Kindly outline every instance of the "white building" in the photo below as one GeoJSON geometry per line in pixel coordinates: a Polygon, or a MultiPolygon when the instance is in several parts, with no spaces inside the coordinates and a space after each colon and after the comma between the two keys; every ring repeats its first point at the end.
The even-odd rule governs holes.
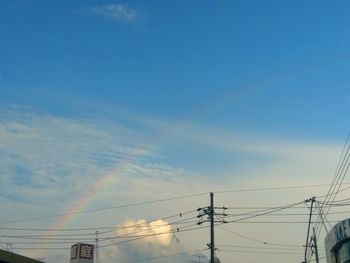
{"type": "Polygon", "coordinates": [[[346,219],[336,224],[327,235],[325,239],[325,247],[326,251],[327,263],[350,263],[350,219],[346,219]]]}

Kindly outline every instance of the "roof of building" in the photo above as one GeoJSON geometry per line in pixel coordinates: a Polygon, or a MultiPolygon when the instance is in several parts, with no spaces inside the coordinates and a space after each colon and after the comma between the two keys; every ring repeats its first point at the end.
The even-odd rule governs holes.
{"type": "Polygon", "coordinates": [[[0,263],[43,263],[45,262],[41,261],[27,257],[21,255],[8,251],[0,249],[0,263]]]}

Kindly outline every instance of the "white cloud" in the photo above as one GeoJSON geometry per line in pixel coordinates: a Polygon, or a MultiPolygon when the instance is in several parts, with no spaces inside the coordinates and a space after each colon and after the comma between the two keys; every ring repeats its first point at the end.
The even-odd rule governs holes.
{"type": "Polygon", "coordinates": [[[145,260],[155,258],[167,258],[167,262],[179,263],[184,261],[187,262],[191,259],[190,252],[185,250],[185,248],[178,238],[176,238],[172,232],[172,228],[166,220],[159,220],[151,222],[147,222],[144,220],[137,220],[129,219],[118,225],[120,230],[116,231],[116,235],[121,236],[132,236],[136,238],[140,238],[132,242],[128,242],[118,245],[112,246],[112,248],[106,248],[103,254],[103,262],[110,262],[118,261],[127,262],[132,262],[140,260],[145,260]],[[176,255],[176,257],[168,257],[170,255],[176,255]]]}
{"type": "Polygon", "coordinates": [[[94,15],[103,17],[114,20],[118,22],[127,23],[133,23],[139,21],[141,18],[141,14],[137,10],[126,4],[111,4],[107,5],[104,5],[93,7],[90,12],[94,15]]]}
{"type": "MultiPolygon", "coordinates": [[[[191,124],[182,125],[146,119],[141,117],[132,119],[138,124],[129,126],[118,122],[96,118],[79,119],[35,113],[27,109],[16,109],[1,108],[0,113],[0,210],[5,212],[1,214],[0,221],[60,213],[79,204],[76,200],[89,195],[99,180],[110,173],[111,179],[89,202],[88,209],[134,203],[205,192],[249,188],[329,183],[342,146],[333,143],[320,143],[284,138],[269,138],[254,134],[237,133],[198,126],[191,124]],[[177,154],[181,155],[194,145],[203,145],[227,155],[244,156],[240,160],[244,165],[230,166],[220,169],[214,165],[203,177],[194,166],[189,169],[163,162],[161,154],[167,154],[165,145],[177,144],[182,150],[177,154]],[[151,130],[157,136],[150,136],[145,130],[151,130]]],[[[86,226],[115,226],[130,218],[156,219],[181,212],[188,211],[207,205],[209,198],[205,195],[196,197],[155,203],[147,206],[127,207],[79,216],[71,223],[71,227],[86,226]]],[[[112,262],[117,257],[127,258],[131,251],[138,250],[138,258],[163,256],[174,253],[205,248],[208,238],[207,230],[202,231],[179,233],[180,245],[173,236],[170,243],[175,247],[163,250],[166,246],[154,241],[160,250],[160,254],[149,254],[146,248],[149,244],[131,243],[122,247],[106,249],[101,251],[107,262],[112,262]]],[[[312,188],[270,192],[217,194],[215,202],[219,205],[231,206],[244,205],[277,205],[300,201],[314,195],[321,195],[327,188],[312,188]]],[[[275,240],[291,243],[304,242],[304,225],[292,226],[288,229],[278,226],[228,225],[231,230],[257,238],[268,240],[275,240]],[[273,234],[282,232],[286,238],[273,234]]],[[[35,257],[45,257],[49,263],[68,257],[68,252],[56,253],[49,250],[38,250],[35,257]]],[[[51,227],[58,218],[52,218],[48,220],[21,222],[21,227],[51,227]]],[[[245,242],[218,230],[217,239],[220,243],[245,242]]],[[[247,255],[238,255],[236,261],[244,261],[247,255]]],[[[289,263],[299,258],[295,256],[283,261],[289,263]]],[[[221,258],[229,261],[230,255],[220,254],[221,258]]],[[[282,258],[277,258],[269,262],[280,262],[282,258]]],[[[249,255],[251,263],[258,260],[249,255]]]]}

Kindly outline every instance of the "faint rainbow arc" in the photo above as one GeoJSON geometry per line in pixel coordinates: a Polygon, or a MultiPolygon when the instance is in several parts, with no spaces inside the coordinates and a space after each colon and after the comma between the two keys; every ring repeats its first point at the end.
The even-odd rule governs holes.
{"type": "Polygon", "coordinates": [[[93,188],[77,198],[74,201],[64,213],[64,216],[60,217],[61,218],[54,223],[53,229],[62,229],[71,223],[74,219],[78,217],[99,193],[104,191],[113,181],[117,175],[115,171],[111,171],[104,175],[94,184],[93,188]]]}
{"type": "MultiPolygon", "coordinates": [[[[202,110],[194,110],[190,116],[184,121],[178,122],[172,125],[171,128],[166,129],[166,135],[157,137],[156,145],[160,145],[174,134],[178,133],[185,129],[189,125],[190,121],[203,115],[207,114],[211,111],[229,102],[236,101],[247,95],[252,95],[257,92],[266,88],[266,86],[272,86],[272,84],[280,80],[280,76],[275,78],[262,80],[256,83],[251,84],[226,93],[208,102],[206,107],[202,107],[202,110]]],[[[87,192],[75,199],[60,219],[55,222],[53,229],[63,229],[68,225],[84,211],[84,210],[100,192],[109,187],[116,175],[116,171],[110,171],[96,182],[92,190],[87,192]]],[[[140,154],[136,157],[141,157],[146,154],[140,154]]],[[[124,165],[125,165],[131,161],[124,161],[124,165]]]]}

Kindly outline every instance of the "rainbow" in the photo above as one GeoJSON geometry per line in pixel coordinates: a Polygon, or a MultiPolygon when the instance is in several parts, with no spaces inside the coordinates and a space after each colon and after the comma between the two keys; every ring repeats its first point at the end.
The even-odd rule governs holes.
{"type": "Polygon", "coordinates": [[[55,229],[62,229],[66,227],[72,223],[89,205],[96,197],[100,193],[107,189],[115,179],[117,175],[115,171],[112,171],[101,177],[94,185],[93,188],[76,199],[62,215],[57,221],[52,228],[55,229]]]}
{"type": "MultiPolygon", "coordinates": [[[[202,107],[201,111],[197,110],[193,111],[190,117],[188,120],[176,123],[170,127],[165,132],[166,136],[160,136],[155,144],[160,145],[168,138],[177,133],[181,133],[190,124],[190,120],[196,119],[200,116],[207,114],[219,107],[233,101],[237,101],[243,97],[255,94],[262,90],[272,86],[273,83],[278,82],[279,78],[273,78],[271,79],[263,80],[248,86],[238,88],[228,92],[209,102],[206,107],[202,107]]],[[[64,213],[54,225],[53,229],[64,229],[74,221],[89,205],[96,197],[100,193],[109,187],[117,175],[115,170],[114,170],[101,177],[95,184],[91,190],[85,193],[72,202],[72,203],[64,213]]],[[[124,161],[121,165],[126,165],[131,161],[124,161]]],[[[141,153],[136,157],[142,157],[146,153],[141,153]]]]}

